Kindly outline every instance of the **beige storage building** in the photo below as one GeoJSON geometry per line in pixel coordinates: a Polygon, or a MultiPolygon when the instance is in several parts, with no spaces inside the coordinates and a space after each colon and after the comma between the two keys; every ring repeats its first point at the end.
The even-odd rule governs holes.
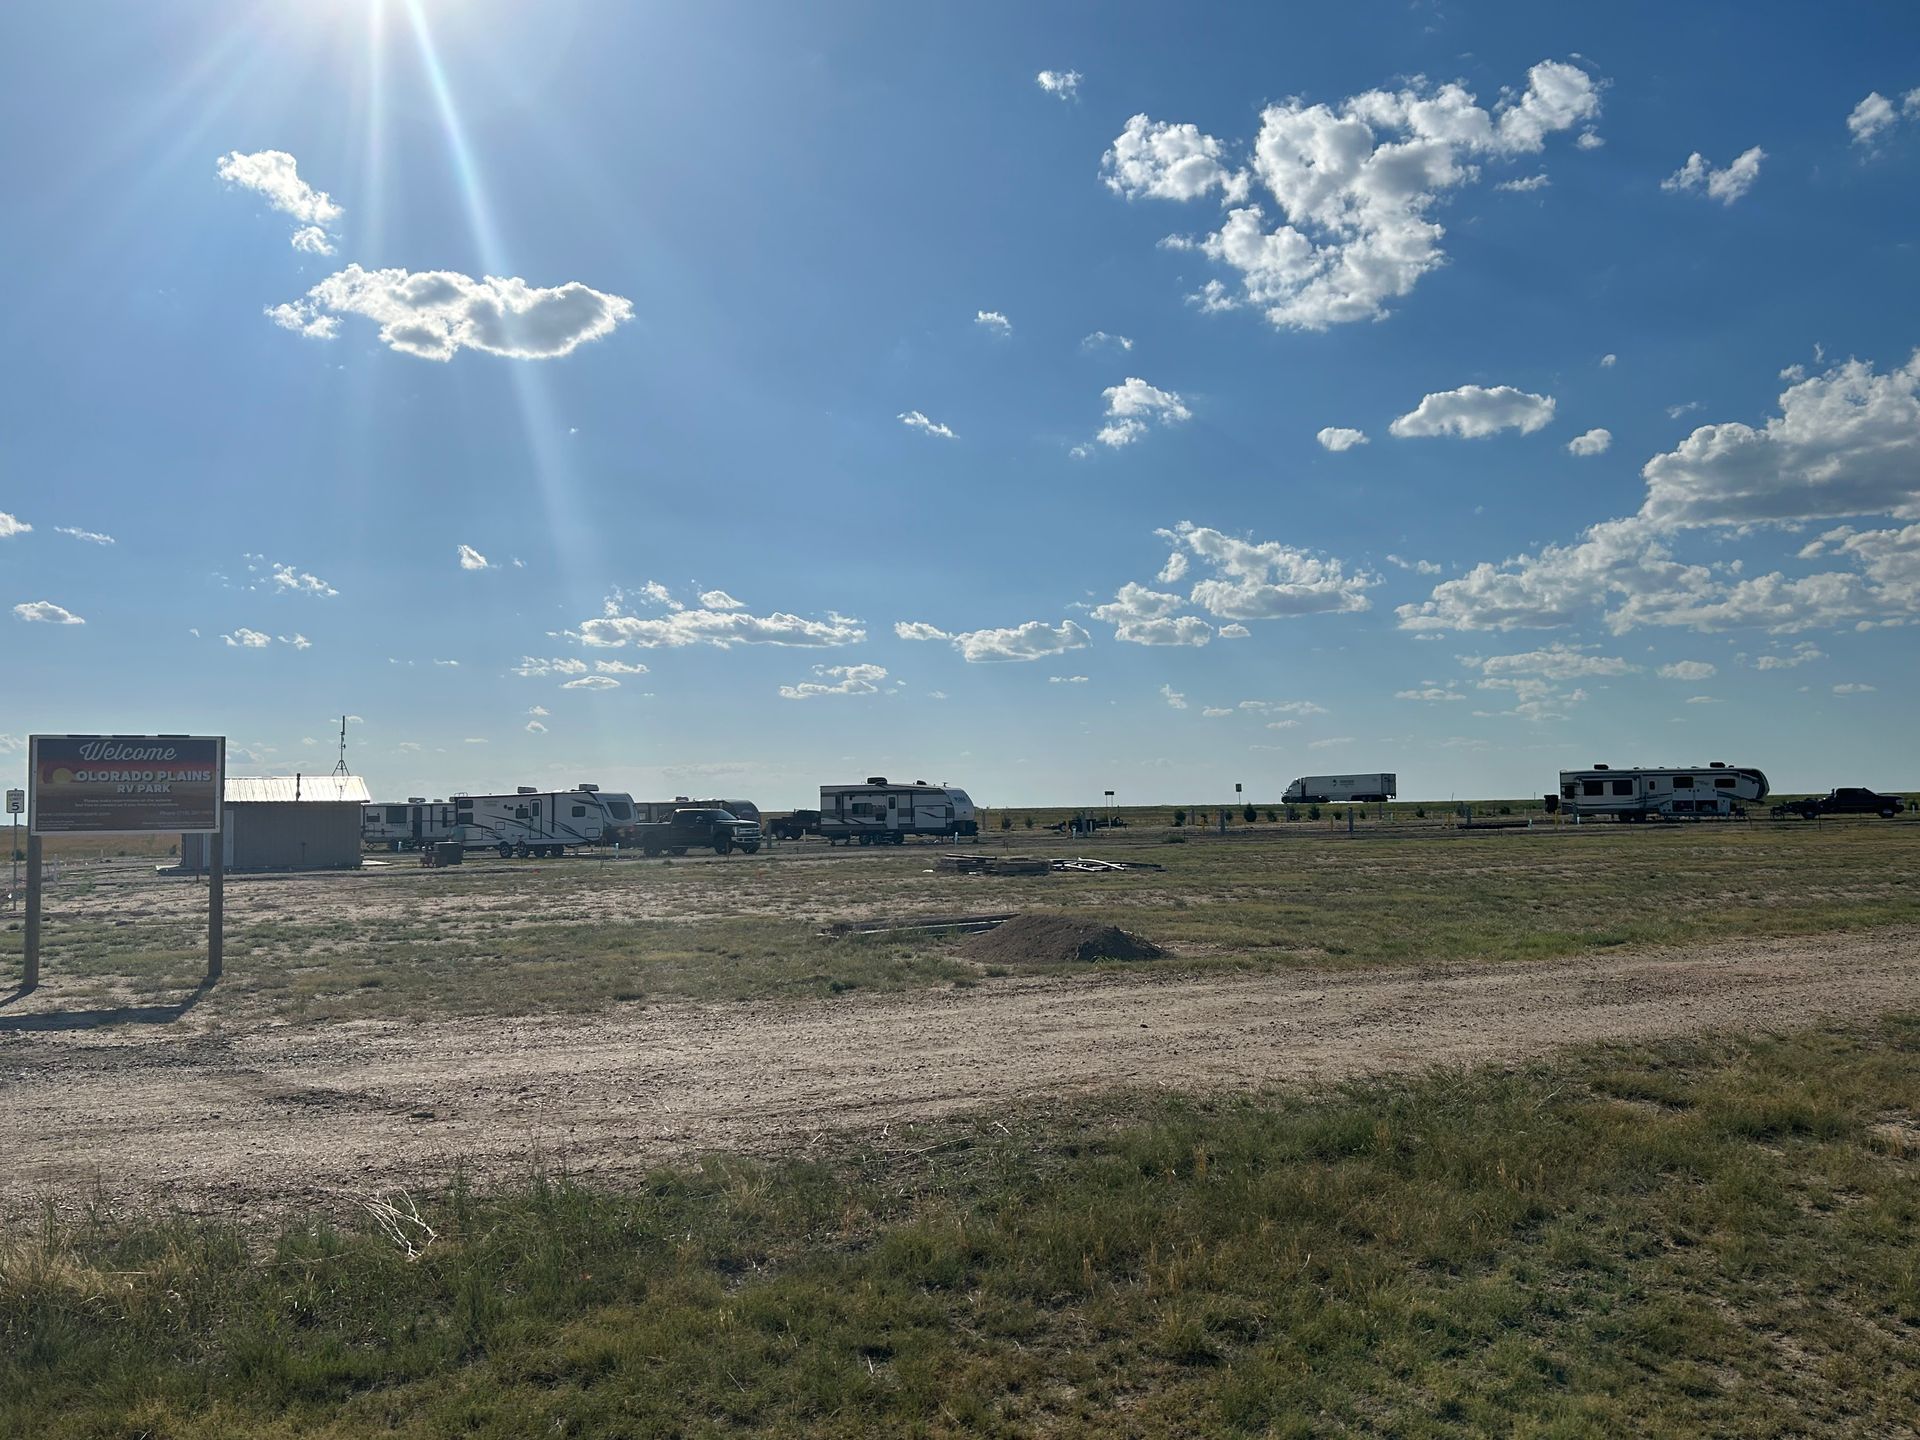
{"type": "MultiPolygon", "coordinates": [[[[225,868],[230,871],[311,870],[359,868],[361,861],[362,806],[371,800],[366,782],[354,776],[296,774],[291,776],[229,776],[225,781],[222,843],[225,868]]],[[[185,835],[181,839],[180,868],[202,872],[208,865],[208,835],[185,835]]]]}

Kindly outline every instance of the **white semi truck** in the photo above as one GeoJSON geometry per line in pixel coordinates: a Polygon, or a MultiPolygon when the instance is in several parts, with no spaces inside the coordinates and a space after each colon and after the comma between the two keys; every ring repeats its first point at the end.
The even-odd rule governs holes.
{"type": "Polygon", "coordinates": [[[964,790],[916,781],[911,784],[890,782],[884,777],[869,777],[864,783],[821,786],[819,832],[833,844],[901,844],[908,835],[942,838],[977,835],[978,825],[974,804],[964,790]]]}
{"type": "Polygon", "coordinates": [[[1384,803],[1397,795],[1397,774],[1381,772],[1364,774],[1307,776],[1296,778],[1283,795],[1283,802],[1288,804],[1367,803],[1384,803]]]}

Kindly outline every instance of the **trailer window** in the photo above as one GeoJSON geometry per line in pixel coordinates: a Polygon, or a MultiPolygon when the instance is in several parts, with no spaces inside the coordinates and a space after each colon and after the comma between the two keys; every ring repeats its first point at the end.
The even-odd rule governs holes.
{"type": "Polygon", "coordinates": [[[1612,782],[1612,793],[1617,796],[1631,796],[1634,792],[1634,782],[1630,779],[1617,779],[1612,782]]]}
{"type": "Polygon", "coordinates": [[[625,801],[610,801],[605,803],[608,813],[616,820],[625,821],[631,818],[633,808],[625,801]]]}
{"type": "Polygon", "coordinates": [[[1572,799],[1576,797],[1577,791],[1576,785],[1572,783],[1568,783],[1563,786],[1562,793],[1563,798],[1572,799]]]}
{"type": "Polygon", "coordinates": [[[528,818],[528,808],[524,805],[518,805],[515,810],[515,818],[524,820],[528,818]]]}
{"type": "Polygon", "coordinates": [[[1583,795],[1590,796],[1600,796],[1604,794],[1604,782],[1596,779],[1590,779],[1581,782],[1583,795]]]}
{"type": "Polygon", "coordinates": [[[407,823],[409,816],[406,806],[388,806],[386,813],[387,823],[402,824],[407,823]]]}
{"type": "Polygon", "coordinates": [[[1722,776],[1714,778],[1714,785],[1716,789],[1732,789],[1736,788],[1736,780],[1732,777],[1722,776]]]}
{"type": "Polygon", "coordinates": [[[584,818],[587,813],[585,805],[575,805],[571,807],[571,814],[573,818],[584,818]]]}

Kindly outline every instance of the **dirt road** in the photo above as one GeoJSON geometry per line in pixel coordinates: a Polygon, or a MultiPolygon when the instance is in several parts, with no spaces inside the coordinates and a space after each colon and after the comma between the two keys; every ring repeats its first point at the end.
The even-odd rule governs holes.
{"type": "Polygon", "coordinates": [[[1555,963],[1224,978],[1003,979],[970,989],[809,1002],[645,1006],[608,1016],[298,1027],[197,1020],[74,1029],[11,1005],[0,1010],[0,1213],[19,1220],[47,1196],[257,1215],[308,1202],[332,1209],[384,1186],[435,1186],[459,1164],[476,1180],[523,1175],[534,1161],[614,1182],[669,1156],[705,1149],[784,1150],[850,1132],[898,1139],[908,1121],[1105,1087],[1248,1088],[1460,1063],[1522,1060],[1570,1043],[1796,1025],[1920,1006],[1920,933],[1909,927],[1854,935],[1595,956],[1555,963]]]}

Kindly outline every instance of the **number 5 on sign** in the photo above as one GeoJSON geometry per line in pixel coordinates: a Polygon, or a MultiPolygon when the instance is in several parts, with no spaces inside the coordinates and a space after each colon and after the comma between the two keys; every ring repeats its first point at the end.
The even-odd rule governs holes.
{"type": "Polygon", "coordinates": [[[25,808],[25,792],[21,789],[7,789],[6,794],[6,814],[15,815],[23,813],[25,808]]]}

